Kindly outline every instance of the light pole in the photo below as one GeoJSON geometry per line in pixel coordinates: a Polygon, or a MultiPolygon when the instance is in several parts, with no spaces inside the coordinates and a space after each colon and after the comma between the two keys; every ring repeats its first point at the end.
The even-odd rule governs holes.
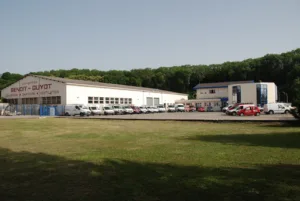
{"type": "Polygon", "coordinates": [[[286,97],[286,101],[288,104],[288,94],[287,93],[282,91],[282,92],[286,97]]]}

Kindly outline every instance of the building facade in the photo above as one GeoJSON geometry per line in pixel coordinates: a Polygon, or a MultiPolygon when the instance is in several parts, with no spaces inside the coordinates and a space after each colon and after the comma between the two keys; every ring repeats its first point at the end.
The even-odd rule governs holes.
{"type": "Polygon", "coordinates": [[[240,103],[251,103],[260,106],[262,106],[267,103],[275,103],[277,100],[277,88],[274,83],[266,82],[255,83],[254,81],[237,81],[235,82],[227,82],[207,83],[203,83],[199,84],[193,88],[196,92],[196,99],[186,101],[184,100],[177,102],[200,107],[204,107],[207,111],[209,107],[212,111],[221,111],[222,108],[229,104],[240,103]]]}
{"type": "Polygon", "coordinates": [[[268,82],[260,82],[258,83],[234,84],[228,86],[228,103],[232,104],[236,103],[247,102],[252,103],[259,106],[263,106],[264,104],[271,103],[275,103],[277,100],[277,87],[274,83],[268,82]]]}
{"type": "Polygon", "coordinates": [[[40,76],[34,75],[28,75],[21,80],[2,90],[1,93],[1,97],[7,100],[8,103],[17,104],[33,104],[56,105],[78,104],[91,105],[111,105],[115,104],[134,105],[139,105],[137,106],[145,105],[152,106],[162,104],[173,104],[178,100],[187,100],[188,96],[184,94],[162,90],[140,87],[112,84],[97,82],[76,80],[53,77],[40,76]]]}

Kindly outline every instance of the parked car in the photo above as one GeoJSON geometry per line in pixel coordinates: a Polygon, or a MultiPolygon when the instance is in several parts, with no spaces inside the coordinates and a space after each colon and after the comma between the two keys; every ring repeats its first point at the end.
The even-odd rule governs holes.
{"type": "Polygon", "coordinates": [[[145,114],[150,112],[148,110],[147,107],[143,106],[142,106],[140,108],[141,113],[145,114]]]}
{"type": "Polygon", "coordinates": [[[152,109],[154,108],[149,106],[147,107],[146,107],[148,111],[148,113],[155,113],[154,109],[152,109]]]}
{"type": "Polygon", "coordinates": [[[242,116],[259,116],[260,114],[260,109],[256,106],[247,106],[249,107],[245,107],[245,108],[238,111],[237,114],[237,115],[242,116]]]}
{"type": "Polygon", "coordinates": [[[185,112],[195,112],[196,110],[196,108],[192,105],[186,105],[185,108],[185,112]]]}
{"type": "Polygon", "coordinates": [[[189,107],[189,112],[196,112],[196,107],[192,105],[189,107]]]}
{"type": "Polygon", "coordinates": [[[112,108],[114,110],[114,114],[118,115],[119,114],[124,114],[124,110],[122,106],[118,105],[113,105],[112,108]]]}
{"type": "Polygon", "coordinates": [[[269,114],[284,114],[284,113],[286,114],[290,112],[290,108],[289,106],[287,107],[282,103],[271,103],[269,104],[265,104],[264,107],[264,113],[269,114]]]}
{"type": "Polygon", "coordinates": [[[208,106],[207,108],[207,112],[213,112],[213,107],[212,106],[208,106]]]}
{"type": "Polygon", "coordinates": [[[99,107],[97,106],[89,106],[89,110],[91,111],[91,115],[101,115],[101,111],[99,107]]]}
{"type": "Polygon", "coordinates": [[[175,104],[175,111],[178,112],[185,112],[185,108],[183,104],[175,104]]]}
{"type": "Polygon", "coordinates": [[[222,108],[222,112],[227,113],[225,112],[233,107],[233,106],[234,105],[229,105],[227,106],[222,108]]]}
{"type": "Polygon", "coordinates": [[[175,111],[175,106],[173,105],[169,105],[167,111],[170,112],[175,112],[176,110],[175,111]]]}
{"type": "Polygon", "coordinates": [[[159,109],[155,106],[152,106],[152,109],[154,113],[159,113],[159,109]]]}
{"type": "Polygon", "coordinates": [[[159,105],[157,106],[158,112],[162,113],[167,111],[166,110],[164,106],[165,105],[159,105]]]}
{"type": "Polygon", "coordinates": [[[114,115],[115,113],[114,109],[110,106],[103,106],[102,109],[101,113],[105,115],[114,115]]]}
{"type": "Polygon", "coordinates": [[[91,112],[87,106],[80,104],[69,104],[71,105],[66,105],[65,108],[65,115],[68,116],[73,116],[77,115],[82,116],[88,116],[92,113],[91,112]]]}
{"type": "Polygon", "coordinates": [[[231,108],[231,109],[226,111],[226,112],[227,115],[231,115],[236,116],[239,110],[244,109],[246,107],[251,106],[255,107],[254,106],[253,104],[239,104],[239,105],[233,108],[231,108]]]}
{"type": "Polygon", "coordinates": [[[123,110],[125,114],[133,114],[133,109],[129,106],[124,106],[123,108],[125,109],[123,110]]]}
{"type": "Polygon", "coordinates": [[[200,112],[205,112],[205,108],[203,107],[198,107],[197,111],[200,112]]]}
{"type": "Polygon", "coordinates": [[[135,106],[131,106],[132,109],[134,114],[140,114],[141,113],[141,109],[139,107],[135,106]]]}

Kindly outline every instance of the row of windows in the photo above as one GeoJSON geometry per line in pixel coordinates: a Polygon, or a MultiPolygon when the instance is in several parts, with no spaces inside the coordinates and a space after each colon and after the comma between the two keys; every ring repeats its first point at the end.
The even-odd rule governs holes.
{"type": "Polygon", "coordinates": [[[52,97],[42,97],[42,104],[61,104],[61,96],[54,96],[52,97]]]}
{"type": "MultiPolygon", "coordinates": [[[[209,94],[215,94],[216,92],[216,90],[215,89],[211,89],[210,91],[209,89],[209,94]]],[[[207,92],[202,92],[201,90],[200,94],[207,94],[207,92]]]]}
{"type": "Polygon", "coordinates": [[[123,98],[107,97],[88,97],[88,103],[91,104],[132,104],[132,98],[123,98]]]}
{"type": "Polygon", "coordinates": [[[220,103],[218,102],[206,102],[202,103],[196,103],[197,107],[207,107],[212,106],[210,107],[216,106],[220,106],[220,103]]]}
{"type": "Polygon", "coordinates": [[[7,102],[11,104],[43,104],[48,105],[53,104],[51,105],[61,104],[61,96],[54,96],[52,97],[41,97],[40,96],[40,101],[38,101],[39,99],[37,98],[23,98],[21,99],[21,103],[18,103],[18,99],[8,99],[7,102]]]}

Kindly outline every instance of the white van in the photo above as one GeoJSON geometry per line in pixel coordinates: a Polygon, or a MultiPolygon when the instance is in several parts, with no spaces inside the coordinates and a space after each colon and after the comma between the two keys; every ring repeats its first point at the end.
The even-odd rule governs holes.
{"type": "Polygon", "coordinates": [[[159,112],[166,112],[166,107],[165,109],[164,105],[158,105],[157,107],[159,112]]]}
{"type": "Polygon", "coordinates": [[[185,112],[185,109],[183,104],[175,104],[175,111],[178,112],[185,112]]]}
{"type": "Polygon", "coordinates": [[[264,107],[264,113],[269,114],[286,114],[290,112],[290,107],[285,105],[284,103],[272,103],[268,104],[265,104],[264,107]]]}
{"type": "Polygon", "coordinates": [[[72,104],[70,105],[66,105],[65,108],[65,115],[68,116],[73,116],[77,115],[82,116],[86,116],[84,115],[88,116],[92,113],[91,112],[87,106],[79,104],[72,104]]]}
{"type": "Polygon", "coordinates": [[[114,115],[115,113],[114,109],[110,106],[103,106],[101,109],[101,114],[108,115],[114,115]]]}
{"type": "Polygon", "coordinates": [[[94,105],[89,105],[88,107],[91,112],[91,115],[101,115],[101,110],[98,106],[94,105]]]}

